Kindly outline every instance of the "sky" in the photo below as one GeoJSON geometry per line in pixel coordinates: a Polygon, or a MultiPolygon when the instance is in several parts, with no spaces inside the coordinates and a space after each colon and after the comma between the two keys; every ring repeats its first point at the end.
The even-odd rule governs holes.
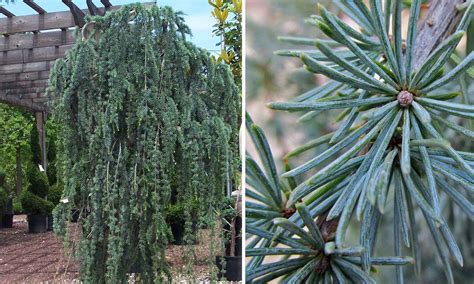
{"type": "MultiPolygon", "coordinates": [[[[177,11],[181,11],[185,13],[184,17],[187,24],[191,29],[193,36],[190,40],[198,46],[209,50],[214,51],[218,49],[216,45],[219,39],[212,34],[214,20],[211,15],[211,7],[206,0],[156,0],[157,4],[163,6],[169,6],[177,11]]],[[[5,4],[3,0],[1,4],[16,16],[34,14],[37,13],[20,0],[17,0],[13,3],[5,4]]],[[[61,0],[36,0],[35,2],[48,12],[63,11],[67,9],[61,0]]],[[[152,2],[155,0],[109,0],[114,5],[120,5],[138,2],[152,2]]],[[[86,0],[72,0],[79,7],[84,9],[87,8],[86,0]]],[[[94,3],[99,7],[103,7],[100,0],[94,0],[94,3]]],[[[0,15],[0,18],[5,16],[0,15]]]]}

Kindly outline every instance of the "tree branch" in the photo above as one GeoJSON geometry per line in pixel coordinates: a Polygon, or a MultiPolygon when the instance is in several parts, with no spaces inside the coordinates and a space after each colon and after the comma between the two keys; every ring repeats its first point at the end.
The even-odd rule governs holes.
{"type": "Polygon", "coordinates": [[[456,28],[462,17],[463,12],[458,10],[456,6],[465,2],[465,0],[432,0],[430,3],[430,7],[426,17],[423,21],[419,22],[416,40],[416,46],[414,52],[414,68],[418,69],[431,52],[446,38],[455,32],[456,28]]]}

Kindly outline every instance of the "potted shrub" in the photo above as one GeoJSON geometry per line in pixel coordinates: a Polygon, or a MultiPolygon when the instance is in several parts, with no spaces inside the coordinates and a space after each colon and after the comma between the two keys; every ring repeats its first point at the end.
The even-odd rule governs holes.
{"type": "MultiPolygon", "coordinates": [[[[171,243],[175,245],[182,245],[186,244],[185,235],[186,211],[191,211],[190,216],[194,217],[193,218],[192,223],[192,229],[194,232],[197,228],[198,223],[197,218],[198,204],[195,200],[190,202],[177,202],[174,204],[167,206],[166,211],[166,221],[170,228],[172,233],[173,239],[171,243]]],[[[193,240],[193,244],[197,244],[198,242],[197,238],[193,240]]]]}
{"type": "Polygon", "coordinates": [[[5,180],[6,176],[4,171],[0,171],[0,228],[11,228],[13,225],[13,201],[11,197],[9,197],[8,193],[5,187],[5,180]]]}
{"type": "Polygon", "coordinates": [[[28,215],[28,228],[30,233],[39,233],[46,232],[47,228],[47,216],[50,215],[54,206],[51,202],[45,199],[48,194],[49,188],[47,177],[44,172],[40,171],[38,167],[32,166],[29,171],[28,176],[30,184],[27,189],[22,193],[21,200],[23,209],[28,215]]]}
{"type": "Polygon", "coordinates": [[[224,232],[225,250],[225,256],[216,256],[216,263],[219,273],[218,277],[221,278],[223,277],[229,281],[242,281],[242,240],[241,229],[242,225],[241,210],[241,197],[240,190],[231,198],[226,198],[223,209],[221,211],[221,218],[224,232]]]}

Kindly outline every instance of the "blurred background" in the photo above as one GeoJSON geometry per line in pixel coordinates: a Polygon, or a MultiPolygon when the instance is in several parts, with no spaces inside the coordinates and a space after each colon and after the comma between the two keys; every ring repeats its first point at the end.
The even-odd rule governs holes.
{"type": "MultiPolygon", "coordinates": [[[[268,102],[288,100],[307,91],[324,82],[326,78],[305,72],[299,59],[274,55],[276,50],[299,49],[308,48],[289,44],[278,41],[278,36],[293,36],[313,38],[322,37],[318,29],[304,22],[311,14],[317,14],[317,4],[320,3],[332,11],[338,13],[340,18],[347,19],[330,0],[246,0],[246,19],[246,109],[256,123],[264,129],[281,173],[282,169],[283,156],[296,147],[312,139],[334,130],[338,125],[334,122],[339,111],[326,111],[321,115],[307,121],[301,122],[298,114],[270,110],[265,106],[268,102]]],[[[455,207],[450,200],[445,200],[445,214],[456,237],[464,258],[464,267],[459,267],[453,260],[452,265],[456,283],[474,283],[474,223],[455,207]]],[[[422,274],[417,278],[412,267],[405,268],[406,283],[446,283],[432,238],[423,220],[420,224],[419,237],[422,248],[422,274]]],[[[393,254],[393,215],[385,214],[381,223],[375,255],[386,256],[393,254]]],[[[373,274],[378,283],[395,283],[395,269],[385,267],[373,274]]],[[[447,137],[461,149],[473,151],[471,141],[459,141],[460,137],[447,137]]],[[[289,161],[294,165],[298,165],[312,157],[315,152],[320,152],[322,148],[317,148],[296,159],[289,161]]],[[[348,239],[357,242],[358,238],[357,222],[353,222],[348,239]]],[[[465,56],[465,38],[458,49],[460,56],[465,56]]],[[[472,78],[462,78],[467,87],[472,90],[472,78]]],[[[247,139],[247,150],[254,157],[254,150],[247,139]]],[[[468,92],[472,103],[474,99],[472,92],[468,92]]],[[[427,11],[428,5],[423,5],[423,10],[427,11]]],[[[408,9],[403,14],[408,18],[408,9]]],[[[408,6],[411,1],[404,1],[408,6]]],[[[452,83],[460,85],[459,81],[452,83]]],[[[420,221],[423,216],[417,216],[420,221]]]]}

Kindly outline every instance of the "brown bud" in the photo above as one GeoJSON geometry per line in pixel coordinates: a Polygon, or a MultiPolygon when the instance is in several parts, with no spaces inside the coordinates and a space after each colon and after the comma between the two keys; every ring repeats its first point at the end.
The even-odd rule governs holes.
{"type": "Polygon", "coordinates": [[[413,101],[413,94],[407,91],[402,91],[397,95],[397,99],[398,101],[400,106],[402,107],[406,107],[410,106],[413,101]]]}

